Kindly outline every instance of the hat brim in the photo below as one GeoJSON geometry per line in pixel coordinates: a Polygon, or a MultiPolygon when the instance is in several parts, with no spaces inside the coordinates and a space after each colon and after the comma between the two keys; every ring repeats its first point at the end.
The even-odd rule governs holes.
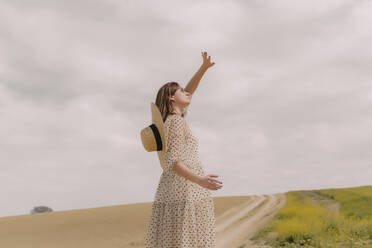
{"type": "Polygon", "coordinates": [[[162,116],[159,109],[155,103],[151,102],[152,122],[153,123],[157,126],[159,130],[158,129],[162,142],[162,146],[163,144],[162,150],[158,151],[157,152],[160,164],[163,169],[165,168],[164,163],[165,163],[164,160],[165,153],[167,149],[166,134],[165,135],[166,130],[165,125],[163,121],[162,116]]]}

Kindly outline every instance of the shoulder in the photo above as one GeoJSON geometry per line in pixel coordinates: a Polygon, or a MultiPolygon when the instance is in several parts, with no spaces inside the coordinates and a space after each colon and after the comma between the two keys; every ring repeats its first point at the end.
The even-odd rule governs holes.
{"type": "Polygon", "coordinates": [[[171,129],[181,129],[185,127],[185,120],[182,116],[175,114],[168,116],[165,122],[165,126],[166,126],[171,129]]]}
{"type": "Polygon", "coordinates": [[[182,122],[186,121],[185,120],[185,118],[177,114],[169,114],[166,119],[165,122],[166,123],[182,122]]]}

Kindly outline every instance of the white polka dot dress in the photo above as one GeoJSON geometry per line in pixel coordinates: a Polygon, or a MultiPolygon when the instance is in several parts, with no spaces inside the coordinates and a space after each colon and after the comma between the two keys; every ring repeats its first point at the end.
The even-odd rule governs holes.
{"type": "Polygon", "coordinates": [[[148,223],[145,239],[145,248],[216,248],[216,232],[215,225],[214,206],[210,191],[187,179],[177,174],[173,169],[176,163],[180,160],[195,173],[202,176],[205,175],[202,165],[199,159],[198,148],[198,139],[192,132],[187,123],[185,118],[178,114],[170,114],[165,121],[167,144],[167,150],[165,154],[165,167],[162,172],[153,203],[151,217],[148,223]]]}

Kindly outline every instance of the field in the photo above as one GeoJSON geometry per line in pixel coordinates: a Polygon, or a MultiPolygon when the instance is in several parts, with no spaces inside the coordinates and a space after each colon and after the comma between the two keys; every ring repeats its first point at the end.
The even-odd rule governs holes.
{"type": "Polygon", "coordinates": [[[279,211],[265,228],[260,230],[252,239],[258,243],[262,243],[274,247],[298,247],[341,248],[345,247],[352,248],[356,247],[365,248],[372,247],[372,186],[365,186],[361,187],[332,189],[301,191],[290,191],[286,193],[287,199],[286,205],[279,211]]]}

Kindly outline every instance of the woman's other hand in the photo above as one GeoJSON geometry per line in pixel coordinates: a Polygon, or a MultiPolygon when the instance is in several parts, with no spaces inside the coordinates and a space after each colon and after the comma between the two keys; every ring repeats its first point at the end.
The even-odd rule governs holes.
{"type": "Polygon", "coordinates": [[[197,183],[201,186],[208,189],[212,190],[216,190],[222,188],[222,182],[216,179],[214,179],[218,177],[219,176],[212,174],[211,174],[204,176],[200,177],[199,181],[197,183]]]}

